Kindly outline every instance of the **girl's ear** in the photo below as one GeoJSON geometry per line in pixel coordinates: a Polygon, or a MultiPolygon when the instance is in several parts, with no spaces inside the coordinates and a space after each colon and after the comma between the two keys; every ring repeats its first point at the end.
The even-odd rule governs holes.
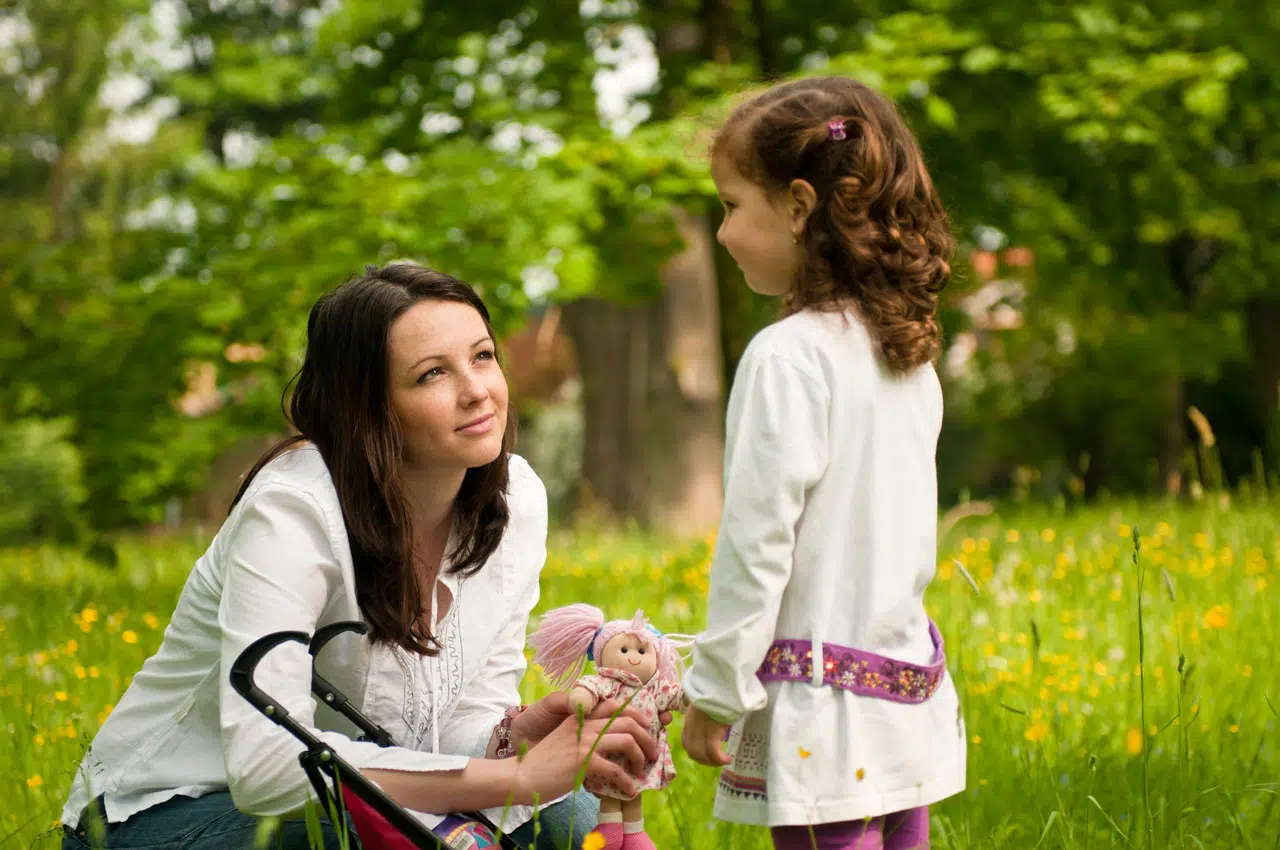
{"type": "Polygon", "coordinates": [[[793,237],[798,239],[803,233],[808,219],[816,207],[818,201],[816,192],[811,184],[807,180],[797,179],[792,181],[789,187],[789,222],[793,237]]]}

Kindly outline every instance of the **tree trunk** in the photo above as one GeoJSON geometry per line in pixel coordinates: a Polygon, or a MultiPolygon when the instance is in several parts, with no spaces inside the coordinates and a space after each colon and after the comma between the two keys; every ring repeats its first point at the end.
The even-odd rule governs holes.
{"type": "Polygon", "coordinates": [[[1167,377],[1162,396],[1164,410],[1162,436],[1159,449],[1158,465],[1160,481],[1168,495],[1176,496],[1181,492],[1183,483],[1181,462],[1186,445],[1186,408],[1185,383],[1181,373],[1167,377]]]}
{"type": "MultiPolygon", "coordinates": [[[[1181,460],[1186,446],[1187,414],[1185,375],[1185,368],[1179,362],[1175,374],[1168,375],[1163,395],[1165,410],[1159,458],[1159,476],[1169,494],[1176,495],[1181,489],[1181,460]]],[[[1208,273],[1218,256],[1219,248],[1216,242],[1208,238],[1183,235],[1171,241],[1166,250],[1171,281],[1181,298],[1187,316],[1193,313],[1199,294],[1203,289],[1208,273]]]]}
{"type": "Polygon", "coordinates": [[[584,422],[582,468],[578,506],[617,519],[640,516],[644,505],[646,426],[648,420],[646,398],[648,346],[651,307],[647,304],[625,306],[592,297],[567,303],[563,310],[563,322],[574,347],[583,389],[582,398],[584,422]]]}
{"type": "MultiPolygon", "coordinates": [[[[661,269],[662,294],[645,304],[624,307],[590,298],[565,305],[563,321],[573,342],[582,376],[584,413],[583,497],[616,519],[633,518],[665,532],[685,535],[706,533],[717,525],[722,504],[723,389],[719,302],[713,237],[706,217],[677,207],[671,211],[686,246],[661,269]]],[[[699,21],[673,1],[656,5],[656,46],[666,74],[677,79],[697,56],[728,62],[731,7],[725,0],[702,0],[699,21]]],[[[666,114],[677,108],[669,87],[657,109],[666,114]]]]}
{"type": "Polygon", "coordinates": [[[729,64],[732,60],[730,33],[733,15],[727,0],[702,0],[701,14],[706,40],[705,47],[711,60],[720,64],[729,64]]]}
{"type": "Polygon", "coordinates": [[[767,0],[751,0],[751,16],[755,25],[756,47],[761,74],[766,79],[774,79],[780,74],[780,68],[771,11],[767,0]]]}
{"type": "Polygon", "coordinates": [[[719,332],[720,320],[713,243],[705,216],[678,209],[673,212],[686,248],[663,269],[664,294],[658,315],[654,316],[658,337],[651,349],[649,390],[652,413],[648,428],[649,480],[646,514],[656,526],[681,535],[703,534],[717,525],[723,499],[723,382],[719,332]]]}
{"type": "Polygon", "coordinates": [[[716,526],[722,502],[723,406],[718,306],[711,239],[704,218],[679,210],[674,213],[687,247],[663,268],[663,295],[640,305],[624,306],[593,298],[566,303],[562,317],[574,346],[583,384],[584,435],[581,506],[617,520],[631,518],[669,533],[689,535],[703,534],[716,526]]]}
{"type": "Polygon", "coordinates": [[[1249,348],[1255,377],[1255,391],[1265,440],[1263,448],[1272,467],[1280,470],[1280,297],[1257,296],[1249,301],[1246,306],[1249,348]]]}

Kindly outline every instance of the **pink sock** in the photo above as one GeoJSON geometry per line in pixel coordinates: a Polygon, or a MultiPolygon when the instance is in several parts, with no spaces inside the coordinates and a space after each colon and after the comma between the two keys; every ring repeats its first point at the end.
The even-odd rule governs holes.
{"type": "Polygon", "coordinates": [[[656,847],[646,832],[642,830],[637,832],[626,832],[622,846],[623,850],[656,850],[656,847]]]}
{"type": "Polygon", "coordinates": [[[619,822],[599,822],[594,831],[600,834],[604,841],[603,850],[621,850],[624,845],[623,823],[619,822]]]}

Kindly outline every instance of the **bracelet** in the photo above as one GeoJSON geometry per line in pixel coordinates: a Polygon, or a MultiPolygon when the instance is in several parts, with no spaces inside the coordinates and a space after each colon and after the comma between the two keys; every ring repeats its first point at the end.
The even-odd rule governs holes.
{"type": "Polygon", "coordinates": [[[503,718],[495,728],[494,733],[496,740],[495,758],[501,759],[508,758],[517,754],[512,741],[511,727],[515,718],[528,707],[521,705],[507,708],[504,713],[503,718]]]}

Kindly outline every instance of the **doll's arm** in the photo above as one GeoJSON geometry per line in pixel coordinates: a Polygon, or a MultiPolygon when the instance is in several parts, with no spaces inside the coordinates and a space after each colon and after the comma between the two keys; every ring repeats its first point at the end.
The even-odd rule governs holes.
{"type": "Polygon", "coordinates": [[[685,691],[678,683],[674,683],[670,691],[665,694],[666,698],[664,704],[661,706],[662,710],[672,712],[686,712],[690,704],[690,701],[685,691]]]}
{"type": "Polygon", "coordinates": [[[588,716],[600,700],[592,689],[581,685],[576,685],[571,689],[569,696],[570,708],[575,716],[588,716]]]}

